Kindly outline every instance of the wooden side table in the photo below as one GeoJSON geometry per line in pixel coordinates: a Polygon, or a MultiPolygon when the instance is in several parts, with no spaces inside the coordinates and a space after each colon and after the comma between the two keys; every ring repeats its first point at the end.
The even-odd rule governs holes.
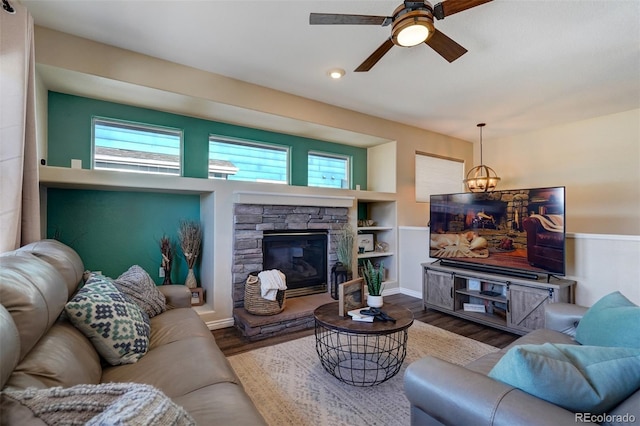
{"type": "Polygon", "coordinates": [[[398,373],[406,356],[407,330],[413,323],[413,315],[410,310],[386,302],[381,309],[397,322],[358,322],[338,315],[338,302],[321,305],[314,311],[315,323],[316,351],[325,370],[343,382],[356,386],[373,386],[384,382],[398,373]]]}

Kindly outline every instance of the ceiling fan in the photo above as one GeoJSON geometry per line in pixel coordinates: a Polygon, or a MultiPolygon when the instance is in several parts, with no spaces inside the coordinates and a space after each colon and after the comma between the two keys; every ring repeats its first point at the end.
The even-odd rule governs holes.
{"type": "Polygon", "coordinates": [[[450,63],[464,54],[467,50],[434,27],[434,17],[439,20],[454,14],[488,2],[493,0],[445,0],[433,6],[426,1],[405,1],[394,10],[392,16],[384,16],[341,14],[311,13],[309,21],[310,25],[377,25],[386,26],[391,25],[391,36],[381,45],[361,64],[356,68],[354,72],[367,72],[395,45],[406,47],[414,46],[424,42],[450,63]]]}

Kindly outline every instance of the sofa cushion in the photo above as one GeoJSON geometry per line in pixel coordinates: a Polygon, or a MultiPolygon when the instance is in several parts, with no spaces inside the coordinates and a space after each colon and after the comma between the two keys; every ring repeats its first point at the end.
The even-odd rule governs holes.
{"type": "Polygon", "coordinates": [[[61,318],[15,368],[7,384],[11,388],[23,390],[29,387],[43,388],[59,386],[68,387],[80,384],[99,384],[102,373],[99,355],[87,337],[67,320],[61,318]]]}
{"type": "Polygon", "coordinates": [[[154,282],[146,271],[137,265],[133,265],[126,271],[113,281],[114,285],[123,293],[125,294],[142,309],[145,311],[150,318],[162,313],[167,309],[165,296],[158,290],[154,282]]]}
{"type": "Polygon", "coordinates": [[[91,340],[98,353],[109,363],[113,365],[134,363],[147,352],[149,343],[150,329],[149,319],[146,313],[124,295],[107,278],[93,273],[82,289],[66,304],[65,309],[71,322],[91,340]]]}
{"type": "Polygon", "coordinates": [[[619,292],[615,292],[606,295],[589,308],[577,326],[575,340],[583,345],[627,347],[634,348],[640,348],[640,307],[629,300],[619,292]]]}
{"type": "Polygon", "coordinates": [[[24,391],[3,391],[3,399],[11,399],[30,409],[34,417],[42,420],[47,424],[74,424],[97,425],[113,424],[128,425],[151,425],[155,424],[180,425],[196,425],[189,414],[160,391],[149,385],[130,383],[108,383],[97,385],[79,385],[68,388],[56,387],[39,390],[31,388],[24,391]]]}
{"type": "Polygon", "coordinates": [[[520,389],[537,397],[574,412],[602,413],[609,410],[640,388],[640,349],[611,347],[568,345],[546,343],[542,345],[525,345],[517,346],[509,350],[489,373],[490,377],[520,389]]]}

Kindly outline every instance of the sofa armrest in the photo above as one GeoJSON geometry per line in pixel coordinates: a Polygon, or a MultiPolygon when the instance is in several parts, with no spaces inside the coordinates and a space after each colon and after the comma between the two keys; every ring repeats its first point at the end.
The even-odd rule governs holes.
{"type": "Polygon", "coordinates": [[[545,328],[561,332],[574,338],[578,324],[588,309],[587,307],[566,303],[553,303],[545,305],[545,328]]]}
{"type": "MultiPolygon", "coordinates": [[[[416,409],[425,413],[436,421],[446,425],[459,425],[463,424],[505,426],[532,424],[543,426],[576,425],[576,419],[574,413],[481,374],[431,356],[427,356],[409,365],[404,375],[404,385],[405,393],[412,406],[412,414],[416,409]]],[[[417,424],[413,417],[412,424],[417,424]]]]}
{"type": "Polygon", "coordinates": [[[187,308],[191,307],[191,293],[187,287],[183,285],[162,285],[157,287],[165,297],[166,299],[167,308],[171,309],[176,308],[187,308]]]}

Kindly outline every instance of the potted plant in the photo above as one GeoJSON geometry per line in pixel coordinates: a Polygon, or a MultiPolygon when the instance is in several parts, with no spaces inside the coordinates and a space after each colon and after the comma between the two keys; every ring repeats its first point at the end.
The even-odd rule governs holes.
{"type": "Polygon", "coordinates": [[[181,248],[188,267],[188,273],[185,284],[188,288],[196,288],[198,285],[193,270],[196,261],[200,253],[202,238],[202,229],[200,223],[196,221],[186,220],[182,220],[180,224],[178,231],[181,248]]]}
{"type": "Polygon", "coordinates": [[[380,267],[375,267],[368,258],[363,265],[363,274],[367,287],[368,292],[367,303],[369,307],[375,307],[380,308],[383,304],[383,300],[382,293],[383,289],[384,271],[383,263],[380,263],[380,267]]]}

